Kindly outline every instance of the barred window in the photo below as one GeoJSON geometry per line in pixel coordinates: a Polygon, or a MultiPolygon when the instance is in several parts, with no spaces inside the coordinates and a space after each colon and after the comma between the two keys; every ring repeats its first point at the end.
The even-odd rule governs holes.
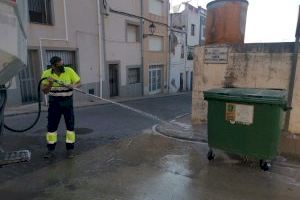
{"type": "Polygon", "coordinates": [[[28,0],[28,4],[29,12],[30,22],[35,23],[37,23],[51,25],[53,24],[52,19],[52,9],[51,0],[28,0]]]}
{"type": "Polygon", "coordinates": [[[133,84],[140,83],[140,68],[129,68],[128,71],[128,82],[129,84],[133,84]]]}

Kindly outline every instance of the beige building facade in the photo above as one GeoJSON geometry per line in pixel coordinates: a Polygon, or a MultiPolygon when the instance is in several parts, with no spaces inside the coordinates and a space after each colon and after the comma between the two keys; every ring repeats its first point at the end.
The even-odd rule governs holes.
{"type": "Polygon", "coordinates": [[[106,15],[104,15],[104,40],[105,46],[103,50],[105,53],[105,66],[104,77],[105,89],[104,95],[107,97],[127,97],[142,96],[142,75],[141,46],[142,42],[141,29],[141,19],[133,17],[131,16],[139,16],[141,13],[141,0],[125,0],[121,1],[117,0],[107,0],[107,6],[113,11],[108,11],[106,15]]]}
{"type": "Polygon", "coordinates": [[[165,0],[147,0],[143,2],[142,17],[146,19],[143,24],[143,66],[144,91],[144,95],[149,95],[168,92],[169,66],[169,46],[168,25],[169,5],[169,1],[165,0]],[[150,29],[152,22],[156,28],[152,33],[150,29]]]}

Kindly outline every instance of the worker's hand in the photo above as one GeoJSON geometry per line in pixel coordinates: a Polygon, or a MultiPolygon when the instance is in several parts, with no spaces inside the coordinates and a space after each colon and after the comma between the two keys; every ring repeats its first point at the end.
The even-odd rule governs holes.
{"type": "Polygon", "coordinates": [[[53,84],[54,80],[53,78],[49,77],[47,79],[50,84],[53,84]]]}
{"type": "Polygon", "coordinates": [[[71,89],[74,89],[75,88],[73,84],[69,84],[65,85],[65,86],[71,89]]]}
{"type": "Polygon", "coordinates": [[[80,82],[78,82],[74,84],[65,85],[68,87],[73,89],[78,88],[81,86],[80,82]]]}

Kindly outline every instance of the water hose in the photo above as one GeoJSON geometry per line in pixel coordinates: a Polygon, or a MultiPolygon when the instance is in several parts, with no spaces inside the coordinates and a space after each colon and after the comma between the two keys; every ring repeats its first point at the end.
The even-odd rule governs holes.
{"type": "MultiPolygon", "coordinates": [[[[25,132],[33,128],[38,122],[40,118],[41,112],[41,86],[43,81],[47,79],[48,78],[43,78],[39,81],[38,86],[38,112],[36,117],[34,121],[28,128],[22,129],[15,129],[10,127],[6,124],[4,122],[4,128],[10,131],[20,133],[25,132]]],[[[7,95],[5,95],[4,106],[6,103],[7,99],[7,95]]]]}

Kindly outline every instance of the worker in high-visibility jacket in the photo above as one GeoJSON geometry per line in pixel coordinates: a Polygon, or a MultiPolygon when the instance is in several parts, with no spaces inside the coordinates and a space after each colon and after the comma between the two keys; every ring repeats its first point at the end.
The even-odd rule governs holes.
{"type": "Polygon", "coordinates": [[[63,114],[67,130],[66,133],[66,143],[67,157],[71,159],[74,155],[73,151],[75,142],[74,120],[73,101],[73,88],[80,87],[80,78],[77,74],[72,68],[64,66],[63,61],[60,57],[55,56],[51,58],[50,62],[51,64],[51,68],[43,72],[42,78],[47,78],[42,83],[42,89],[44,93],[49,95],[48,122],[48,127],[47,125],[48,132],[46,136],[48,150],[44,156],[45,159],[49,159],[54,157],[54,151],[56,146],[57,140],[57,131],[61,117],[63,114]],[[58,83],[63,83],[63,86],[58,83]]]}

